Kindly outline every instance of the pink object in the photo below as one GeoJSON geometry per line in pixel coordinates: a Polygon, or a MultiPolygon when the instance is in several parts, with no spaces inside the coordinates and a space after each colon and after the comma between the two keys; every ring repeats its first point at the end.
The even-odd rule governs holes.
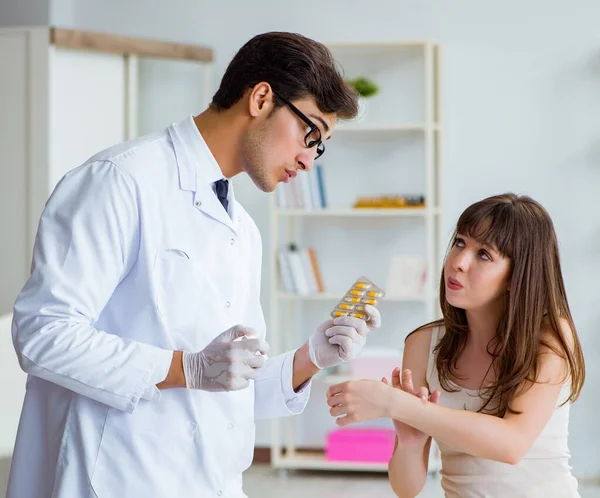
{"type": "Polygon", "coordinates": [[[395,430],[391,429],[374,429],[341,429],[330,432],[327,437],[325,452],[325,457],[327,461],[377,462],[388,462],[393,453],[395,438],[395,430]]]}

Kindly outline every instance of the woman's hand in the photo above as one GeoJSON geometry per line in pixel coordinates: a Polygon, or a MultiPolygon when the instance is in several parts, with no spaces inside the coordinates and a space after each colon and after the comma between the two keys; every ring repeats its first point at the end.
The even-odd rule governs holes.
{"type": "Polygon", "coordinates": [[[327,392],[327,403],[331,407],[330,412],[331,416],[338,417],[335,422],[339,426],[344,426],[357,422],[389,417],[389,408],[391,399],[394,395],[394,389],[385,383],[374,380],[360,380],[356,381],[349,381],[331,386],[327,392]]]}
{"type": "MultiPolygon", "coordinates": [[[[441,392],[437,390],[430,394],[427,387],[424,386],[419,389],[414,389],[411,370],[403,370],[401,379],[400,374],[400,368],[396,368],[392,373],[391,379],[393,388],[402,390],[419,398],[425,402],[427,401],[438,404],[441,392]]],[[[410,426],[396,420],[393,420],[398,438],[399,444],[413,445],[424,444],[428,437],[428,435],[410,426]]],[[[382,382],[387,385],[388,383],[387,378],[382,378],[382,382]]]]}
{"type": "MultiPolygon", "coordinates": [[[[373,380],[366,380],[350,381],[331,386],[327,392],[327,403],[331,407],[330,414],[335,417],[337,426],[345,426],[353,423],[380,418],[390,418],[389,407],[394,396],[408,394],[413,395],[421,399],[423,403],[433,402],[438,404],[440,392],[436,391],[430,395],[426,386],[415,391],[412,381],[412,375],[410,370],[405,370],[401,382],[399,369],[395,369],[392,375],[392,386],[388,386],[387,379],[380,382],[373,380]]],[[[419,441],[429,436],[401,422],[394,421],[397,432],[401,441],[405,443],[419,441]]]]}

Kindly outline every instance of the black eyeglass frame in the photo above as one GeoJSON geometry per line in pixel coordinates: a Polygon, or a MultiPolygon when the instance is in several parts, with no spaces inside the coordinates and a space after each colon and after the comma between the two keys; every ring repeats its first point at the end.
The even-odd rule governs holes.
{"type": "Polygon", "coordinates": [[[304,138],[306,148],[312,148],[316,147],[317,154],[315,160],[322,156],[325,151],[325,145],[323,144],[321,132],[320,128],[294,105],[287,99],[280,94],[280,93],[273,89],[273,93],[287,105],[293,113],[297,115],[310,129],[304,138]],[[315,131],[318,132],[318,138],[311,140],[309,138],[315,131]]]}

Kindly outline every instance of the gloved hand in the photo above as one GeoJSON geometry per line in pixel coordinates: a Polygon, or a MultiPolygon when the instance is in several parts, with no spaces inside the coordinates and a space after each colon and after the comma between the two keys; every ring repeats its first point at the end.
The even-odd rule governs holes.
{"type": "Polygon", "coordinates": [[[340,317],[323,322],[309,338],[309,356],[312,362],[320,369],[329,368],[348,361],[356,357],[361,351],[366,341],[366,337],[369,331],[379,328],[381,324],[381,316],[377,308],[367,304],[365,311],[369,318],[367,322],[358,318],[347,316],[340,317]]]}
{"type": "Polygon", "coordinates": [[[269,346],[266,341],[254,338],[257,334],[253,329],[240,325],[236,325],[216,337],[204,350],[195,353],[183,352],[182,356],[184,373],[187,387],[191,389],[199,389],[209,391],[236,391],[248,387],[250,379],[254,379],[266,361],[264,355],[268,352],[269,346]],[[243,339],[237,341],[238,337],[243,339]]]}

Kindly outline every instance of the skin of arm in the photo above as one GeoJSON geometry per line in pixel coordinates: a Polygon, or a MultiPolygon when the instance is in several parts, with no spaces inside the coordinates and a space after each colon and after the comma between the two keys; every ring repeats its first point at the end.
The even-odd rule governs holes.
{"type": "MultiPolygon", "coordinates": [[[[426,480],[431,442],[431,437],[421,433],[408,426],[400,427],[395,423],[397,432],[395,447],[392,457],[388,465],[388,471],[391,487],[399,498],[412,498],[422,491],[426,480]]],[[[431,337],[431,329],[422,329],[413,333],[406,339],[404,349],[402,367],[405,371],[403,375],[403,385],[406,390],[407,375],[406,370],[410,370],[413,391],[418,392],[424,389],[428,390],[426,375],[431,337]]]]}

